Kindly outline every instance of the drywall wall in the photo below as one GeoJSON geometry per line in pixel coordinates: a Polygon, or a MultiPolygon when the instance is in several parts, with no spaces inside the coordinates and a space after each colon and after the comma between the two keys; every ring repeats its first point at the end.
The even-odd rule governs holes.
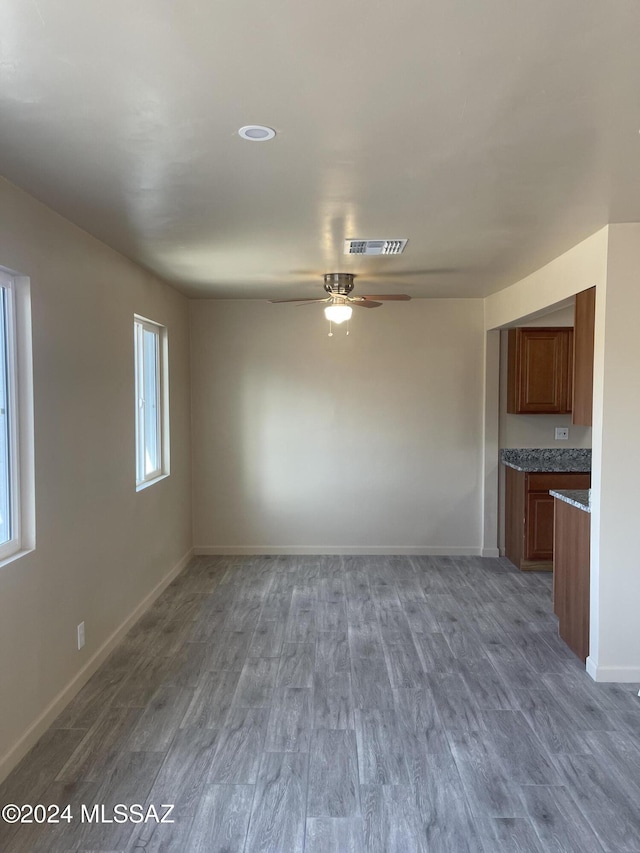
{"type": "Polygon", "coordinates": [[[494,329],[513,324],[518,321],[528,321],[532,316],[571,297],[581,291],[605,282],[607,273],[608,225],[535,272],[509,287],[490,295],[484,301],[486,330],[494,329]]]}
{"type": "Polygon", "coordinates": [[[0,180],[0,265],[31,278],[35,431],[35,550],[0,568],[0,773],[6,772],[38,733],[43,714],[56,712],[56,696],[75,680],[100,648],[137,607],[189,553],[191,544],[188,303],[181,295],[11,185],[0,180]],[[134,311],[168,326],[169,337],[171,476],[138,494],[135,489],[133,338],[134,311]],[[79,652],[76,647],[76,625],[86,621],[86,646],[79,652]]]}
{"type": "Polygon", "coordinates": [[[637,319],[640,314],[640,290],[637,285],[640,266],[640,223],[615,224],[609,227],[607,284],[596,293],[596,328],[595,333],[591,561],[591,639],[587,669],[596,680],[640,682],[640,570],[638,566],[638,521],[640,510],[637,473],[640,467],[640,445],[638,441],[638,424],[640,420],[640,384],[637,380],[637,366],[640,362],[640,342],[637,319]]]}
{"type": "Polygon", "coordinates": [[[481,462],[483,375],[483,312],[481,300],[415,300],[408,304],[390,303],[375,311],[354,311],[349,337],[341,326],[330,339],[321,306],[272,305],[253,301],[200,301],[191,303],[192,393],[194,468],[194,544],[197,552],[433,552],[478,553],[481,541],[481,462]]]}

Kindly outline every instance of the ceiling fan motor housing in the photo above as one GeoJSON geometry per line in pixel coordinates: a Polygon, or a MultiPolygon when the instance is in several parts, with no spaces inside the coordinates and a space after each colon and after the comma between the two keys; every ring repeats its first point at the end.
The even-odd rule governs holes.
{"type": "Polygon", "coordinates": [[[324,275],[324,288],[327,293],[346,296],[354,289],[354,274],[346,273],[330,273],[324,275]]]}

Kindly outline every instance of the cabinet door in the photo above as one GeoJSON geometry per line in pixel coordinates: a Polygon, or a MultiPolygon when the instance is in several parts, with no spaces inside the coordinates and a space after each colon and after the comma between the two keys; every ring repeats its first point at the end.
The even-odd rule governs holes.
{"type": "Polygon", "coordinates": [[[572,417],[572,424],[592,426],[593,377],[595,310],[596,288],[594,287],[576,294],[575,303],[574,349],[574,375],[572,417]]]}
{"type": "Polygon", "coordinates": [[[526,502],[525,559],[530,560],[551,561],[553,557],[554,511],[554,500],[548,492],[528,492],[526,502]]]}
{"type": "Polygon", "coordinates": [[[518,414],[563,414],[571,412],[573,359],[573,329],[564,327],[540,328],[515,328],[509,331],[508,389],[507,412],[518,414]]]}

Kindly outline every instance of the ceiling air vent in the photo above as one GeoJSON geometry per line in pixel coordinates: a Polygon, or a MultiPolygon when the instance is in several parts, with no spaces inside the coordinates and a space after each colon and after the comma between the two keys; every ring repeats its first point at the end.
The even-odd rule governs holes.
{"type": "Polygon", "coordinates": [[[396,255],[402,253],[408,241],[407,239],[385,240],[367,240],[353,239],[351,240],[345,240],[345,247],[344,252],[348,255],[396,255]]]}

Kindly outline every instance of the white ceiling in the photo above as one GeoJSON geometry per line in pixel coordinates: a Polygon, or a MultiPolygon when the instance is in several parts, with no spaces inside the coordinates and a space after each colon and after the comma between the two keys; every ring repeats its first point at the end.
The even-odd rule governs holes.
{"type": "Polygon", "coordinates": [[[640,3],[632,0],[406,0],[384,3],[373,0],[109,0],[4,0],[0,6],[0,173],[98,237],[196,297],[283,298],[316,294],[324,272],[349,271],[362,275],[358,292],[406,292],[414,296],[482,296],[516,281],[608,222],[640,221],[640,3]],[[410,238],[401,257],[356,259],[342,255],[343,238],[410,238]],[[254,123],[270,125],[278,132],[272,143],[248,143],[236,135],[239,127],[254,123]]]}

